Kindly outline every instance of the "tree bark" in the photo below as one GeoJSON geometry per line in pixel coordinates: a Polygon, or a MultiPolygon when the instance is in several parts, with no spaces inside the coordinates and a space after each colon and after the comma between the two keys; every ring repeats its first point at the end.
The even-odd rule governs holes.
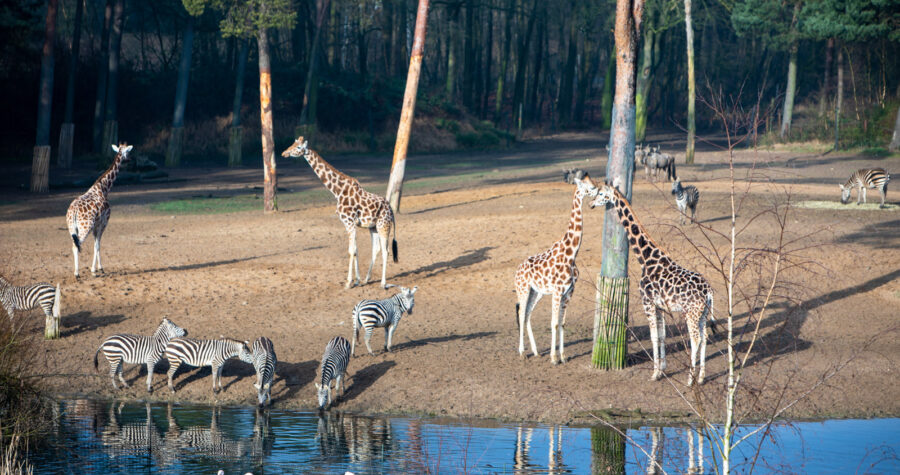
{"type": "Polygon", "coordinates": [[[111,27],[112,15],[112,0],[106,0],[104,10],[104,18],[101,36],[100,55],[95,103],[93,120],[92,139],[93,151],[96,153],[102,153],[102,134],[106,104],[105,106],[108,75],[109,47],[109,36],[111,27]]]}
{"type": "Polygon", "coordinates": [[[109,55],[109,64],[106,101],[106,110],[101,148],[101,152],[106,156],[111,156],[113,152],[110,146],[118,142],[117,102],[118,91],[117,86],[122,34],[124,23],[124,0],[116,0],[114,5],[112,26],[110,34],[109,55]]]}
{"type": "Polygon", "coordinates": [[[627,329],[627,313],[629,302],[629,296],[628,292],[629,280],[627,276],[623,278],[609,278],[599,274],[598,278],[593,335],[594,341],[591,364],[594,368],[607,369],[624,369],[627,355],[626,337],[627,329]]]}
{"type": "Polygon", "coordinates": [[[900,107],[898,107],[897,115],[893,132],[892,139],[889,146],[889,151],[896,152],[900,147],[900,107]]]}
{"type": "Polygon", "coordinates": [[[58,7],[58,0],[48,0],[45,24],[45,38],[42,50],[41,70],[39,86],[37,133],[33,157],[31,192],[45,193],[49,191],[50,120],[52,108],[54,65],[54,48],[58,7]]]}
{"type": "Polygon", "coordinates": [[[268,33],[266,28],[260,28],[257,39],[258,51],[261,127],[262,152],[264,169],[264,213],[272,213],[277,211],[277,201],[276,197],[277,183],[277,174],[274,149],[273,126],[273,117],[271,99],[272,94],[271,85],[271,72],[268,41],[268,33]]]}
{"type": "Polygon", "coordinates": [[[455,83],[457,72],[459,33],[459,16],[461,8],[461,2],[455,3],[448,3],[447,7],[450,20],[449,24],[447,58],[446,69],[445,94],[448,99],[453,100],[455,93],[455,83]]]}
{"type": "Polygon", "coordinates": [[[77,0],[75,15],[66,89],[66,97],[64,117],[60,132],[58,151],[58,160],[57,164],[62,168],[70,168],[71,166],[73,152],[74,130],[73,116],[74,106],[75,84],[80,48],[81,26],[83,14],[83,1],[77,0]]]}
{"type": "MultiPolygon", "coordinates": [[[[616,84],[610,136],[610,156],[607,167],[607,182],[616,187],[627,199],[631,201],[634,168],[635,112],[635,69],[637,56],[636,52],[645,0],[617,0],[615,26],[616,60],[616,84]]],[[[622,286],[627,287],[628,244],[625,233],[614,208],[608,208],[605,213],[602,245],[601,288],[608,297],[601,301],[601,313],[605,314],[611,328],[615,328],[624,333],[628,314],[627,302],[614,296],[628,293],[621,291],[622,286]]],[[[601,341],[595,342],[595,354],[619,354],[624,359],[624,334],[608,335],[605,343],[612,342],[621,348],[610,348],[601,341]]],[[[611,366],[624,366],[624,360],[611,366]]]]}
{"type": "Polygon", "coordinates": [[[532,2],[531,14],[528,20],[525,32],[519,43],[518,56],[518,63],[515,76],[513,100],[513,112],[520,115],[516,119],[521,121],[521,116],[525,93],[525,81],[528,62],[528,52],[530,47],[532,35],[537,16],[538,0],[532,2]]]}
{"type": "Polygon", "coordinates": [[[488,0],[486,12],[487,16],[486,39],[484,43],[485,47],[484,52],[485,57],[483,71],[483,78],[484,82],[482,90],[482,96],[480,99],[480,116],[483,120],[487,115],[489,95],[491,89],[492,79],[493,45],[493,21],[494,13],[492,0],[488,0]]]}
{"type": "Polygon", "coordinates": [[[473,98],[475,82],[476,72],[479,69],[475,60],[475,43],[477,39],[475,36],[475,15],[477,11],[477,3],[473,0],[466,0],[466,19],[464,45],[464,64],[463,73],[462,96],[463,103],[468,109],[473,109],[474,102],[473,98]]]}
{"type": "Polygon", "coordinates": [[[571,122],[572,114],[573,89],[577,52],[577,36],[573,18],[569,20],[569,42],[566,62],[561,75],[561,81],[559,97],[559,105],[558,109],[560,126],[564,128],[571,122]]]}
{"type": "Polygon", "coordinates": [[[405,164],[411,130],[413,123],[417,91],[425,41],[429,0],[419,0],[416,20],[414,37],[401,115],[394,152],[390,177],[386,193],[390,205],[395,213],[399,212],[402,193],[402,187],[405,170],[405,164]]]}
{"type": "Polygon", "coordinates": [[[174,167],[179,165],[182,153],[184,133],[184,118],[191,66],[194,32],[194,18],[189,15],[185,28],[182,47],[182,54],[179,67],[175,98],[172,128],[165,161],[166,167],[174,167]]]}
{"type": "Polygon", "coordinates": [[[834,42],[835,42],[834,38],[829,38],[826,43],[826,54],[823,78],[822,86],[819,99],[819,114],[820,118],[825,117],[829,86],[829,82],[831,71],[831,67],[833,59],[834,42]]]}
{"type": "Polygon", "coordinates": [[[318,80],[318,51],[321,40],[325,17],[328,10],[330,0],[322,0],[322,4],[317,13],[316,25],[316,29],[309,55],[308,68],[300,119],[303,135],[309,138],[315,134],[316,118],[315,102],[312,97],[316,92],[318,80]]]}
{"type": "Polygon", "coordinates": [[[601,128],[605,130],[611,130],[612,116],[614,79],[617,58],[615,46],[614,45],[610,52],[607,70],[604,79],[604,84],[601,96],[601,128]]]}
{"type": "Polygon", "coordinates": [[[512,40],[512,19],[514,12],[515,0],[508,0],[507,4],[505,21],[503,45],[501,51],[500,69],[498,73],[497,84],[495,96],[495,122],[500,122],[502,108],[505,78],[507,73],[509,61],[511,40],[512,40]]]}
{"type": "Polygon", "coordinates": [[[543,8],[540,15],[541,19],[538,25],[537,37],[535,50],[534,71],[533,69],[531,88],[528,101],[529,107],[529,111],[528,116],[531,121],[540,121],[540,108],[538,102],[538,93],[541,82],[540,77],[542,70],[543,55],[546,31],[546,24],[547,22],[545,13],[547,8],[543,8]]]}
{"type": "Polygon", "coordinates": [[[836,44],[837,54],[837,89],[835,103],[835,133],[834,150],[839,150],[840,146],[840,126],[842,109],[844,80],[843,79],[843,53],[842,44],[836,44]]]}
{"type": "Polygon", "coordinates": [[[790,132],[796,87],[798,43],[796,39],[801,2],[797,1],[794,8],[791,28],[791,32],[795,37],[790,44],[788,73],[780,136],[783,141],[789,137],[790,132]]]}
{"type": "Polygon", "coordinates": [[[647,119],[648,96],[652,82],[653,56],[653,52],[655,41],[655,34],[649,27],[644,30],[640,73],[637,78],[636,95],[636,127],[635,138],[636,144],[645,140],[648,117],[647,119]]]}
{"type": "Polygon", "coordinates": [[[250,41],[246,39],[240,39],[240,46],[237,61],[231,128],[229,144],[229,154],[228,167],[239,167],[242,163],[242,131],[241,120],[242,98],[243,93],[246,64],[249,51],[250,41]]]}
{"type": "Polygon", "coordinates": [[[696,130],[695,113],[695,98],[696,94],[695,87],[694,54],[692,17],[691,11],[692,7],[692,0],[684,0],[687,55],[687,70],[688,92],[687,119],[687,128],[686,163],[690,164],[694,164],[694,155],[696,130]]]}

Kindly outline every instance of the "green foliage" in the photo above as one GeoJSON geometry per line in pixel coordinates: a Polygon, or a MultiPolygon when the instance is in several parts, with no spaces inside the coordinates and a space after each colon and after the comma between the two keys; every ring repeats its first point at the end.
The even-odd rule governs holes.
{"type": "Polygon", "coordinates": [[[208,6],[223,12],[224,18],[220,23],[220,29],[224,37],[246,37],[255,36],[261,29],[276,28],[293,28],[296,23],[297,15],[290,0],[181,0],[185,8],[192,16],[200,16],[208,6]]]}
{"type": "Polygon", "coordinates": [[[810,36],[817,39],[837,38],[846,41],[862,41],[886,36],[896,33],[890,30],[891,26],[890,21],[878,21],[885,20],[883,13],[897,8],[897,0],[883,0],[879,1],[865,0],[819,0],[807,3],[804,7],[802,15],[804,19],[802,28],[810,36]]]}
{"type": "Polygon", "coordinates": [[[775,48],[781,50],[787,49],[792,43],[798,39],[798,33],[796,29],[792,29],[793,12],[795,3],[776,0],[744,0],[736,3],[732,12],[731,21],[736,33],[740,36],[750,36],[762,38],[775,48]]]}

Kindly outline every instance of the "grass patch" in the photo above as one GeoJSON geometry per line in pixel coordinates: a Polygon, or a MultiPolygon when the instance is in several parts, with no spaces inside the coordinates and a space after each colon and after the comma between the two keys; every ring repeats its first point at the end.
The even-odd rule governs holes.
{"type": "MultiPolygon", "coordinates": [[[[258,193],[227,196],[196,196],[184,199],[175,199],[152,204],[149,209],[164,214],[176,215],[207,214],[223,214],[250,211],[261,211],[263,207],[263,197],[261,189],[258,193]]],[[[331,194],[325,187],[301,192],[279,192],[276,197],[279,208],[292,208],[299,207],[305,204],[323,204],[332,198],[331,194]]]]}
{"type": "Polygon", "coordinates": [[[16,204],[20,202],[20,201],[13,200],[11,201],[0,200],[0,206],[7,206],[16,204]]]}
{"type": "MultiPolygon", "coordinates": [[[[817,201],[811,200],[796,203],[795,206],[800,208],[815,209],[838,210],[865,210],[869,211],[874,210],[882,210],[879,206],[879,202],[873,202],[857,205],[854,203],[842,204],[838,201],[817,201]]],[[[886,203],[883,210],[888,211],[893,211],[900,210],[900,205],[890,203],[886,203]]]]}

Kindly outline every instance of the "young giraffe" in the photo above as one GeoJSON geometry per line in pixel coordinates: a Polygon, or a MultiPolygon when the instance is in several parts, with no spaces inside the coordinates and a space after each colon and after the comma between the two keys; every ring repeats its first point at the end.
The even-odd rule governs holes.
{"type": "Polygon", "coordinates": [[[639,287],[643,308],[648,318],[653,354],[654,371],[651,380],[658,380],[666,369],[665,352],[665,319],[661,310],[684,312],[691,343],[691,370],[687,385],[693,385],[698,349],[700,370],[696,380],[702,385],[705,374],[706,344],[706,325],[708,316],[711,329],[715,332],[715,319],[713,313],[713,293],[710,285],[702,275],[679,266],[655,243],[638,220],[627,199],[612,186],[604,185],[591,206],[610,204],[615,208],[619,219],[626,231],[630,245],[641,267],[641,278],[639,287]]]}
{"type": "Polygon", "coordinates": [[[564,330],[566,306],[571,296],[579,274],[575,261],[582,241],[583,229],[582,204],[585,196],[594,197],[599,191],[585,171],[567,171],[565,175],[566,181],[576,185],[567,233],[546,251],[528,258],[518,266],[515,276],[515,285],[517,297],[516,311],[519,330],[519,355],[525,357],[524,334],[526,327],[534,356],[538,356],[530,319],[534,307],[543,295],[552,294],[551,333],[551,344],[550,355],[552,364],[557,364],[557,351],[556,347],[557,333],[559,338],[559,361],[564,363],[564,330]]]}
{"type": "Polygon", "coordinates": [[[107,196],[117,176],[122,163],[128,160],[128,154],[134,147],[121,142],[118,146],[113,143],[112,148],[116,153],[115,159],[111,165],[84,194],[74,200],[69,206],[66,216],[68,230],[73,240],[74,270],[75,277],[79,278],[79,259],[80,247],[91,231],[94,235],[94,253],[91,269],[92,275],[96,276],[97,271],[103,272],[100,255],[101,238],[109,219],[110,213],[110,207],[107,196]]]}
{"type": "Polygon", "coordinates": [[[366,191],[362,188],[357,180],[342,173],[326,162],[314,151],[309,149],[307,141],[301,136],[287,149],[282,153],[283,157],[299,158],[303,156],[324,185],[337,199],[337,213],[349,236],[349,251],[350,259],[347,278],[346,289],[358,284],[360,279],[358,264],[358,249],[356,239],[356,227],[369,228],[372,245],[372,253],[370,266],[363,284],[368,284],[379,250],[382,254],[382,271],[381,286],[387,289],[386,272],[388,251],[387,246],[389,237],[393,229],[392,249],[393,261],[398,263],[398,251],[396,239],[396,228],[393,211],[385,198],[366,191]]]}

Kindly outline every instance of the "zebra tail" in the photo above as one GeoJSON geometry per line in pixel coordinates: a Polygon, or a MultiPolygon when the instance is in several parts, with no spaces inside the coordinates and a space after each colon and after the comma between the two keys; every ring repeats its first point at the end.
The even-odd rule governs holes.
{"type": "Polygon", "coordinates": [[[103,345],[101,343],[101,345],[97,350],[95,353],[93,361],[95,371],[99,369],[98,361],[98,357],[99,353],[101,350],[103,345]]]}
{"type": "Polygon", "coordinates": [[[61,285],[57,284],[53,303],[52,312],[53,317],[58,319],[60,316],[60,301],[61,295],[60,290],[60,286],[61,285]]]}
{"type": "Polygon", "coordinates": [[[717,332],[717,323],[714,316],[713,305],[713,296],[711,291],[707,295],[707,312],[708,320],[707,318],[708,325],[714,336],[717,332]]]}
{"type": "Polygon", "coordinates": [[[674,180],[677,175],[676,172],[676,166],[675,164],[674,159],[670,162],[669,171],[669,180],[674,180]]]}

